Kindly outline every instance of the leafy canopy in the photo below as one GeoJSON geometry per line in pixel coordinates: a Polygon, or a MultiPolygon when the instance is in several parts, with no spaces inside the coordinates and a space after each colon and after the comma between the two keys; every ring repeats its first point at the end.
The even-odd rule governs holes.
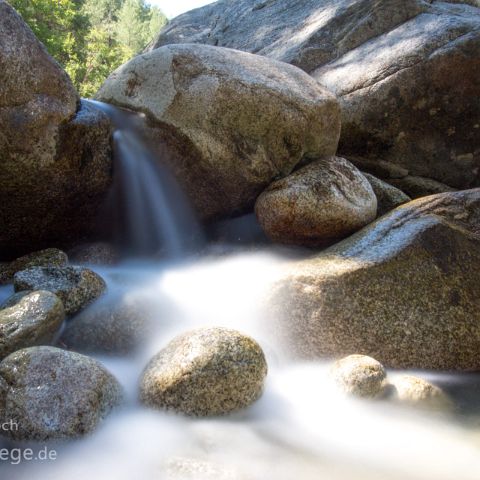
{"type": "Polygon", "coordinates": [[[167,21],[160,9],[150,6],[143,0],[8,0],[20,14],[49,52],[66,70],[81,95],[87,97],[92,96],[111,72],[143,49],[154,37],[167,21]]]}

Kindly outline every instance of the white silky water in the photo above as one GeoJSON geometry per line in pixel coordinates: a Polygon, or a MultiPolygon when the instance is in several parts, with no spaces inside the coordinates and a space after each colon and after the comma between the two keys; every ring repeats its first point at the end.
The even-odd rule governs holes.
{"type": "MultiPolygon", "coordinates": [[[[96,432],[85,438],[65,443],[47,443],[48,448],[56,450],[56,461],[32,461],[14,465],[0,464],[0,480],[380,480],[479,480],[480,473],[480,380],[477,376],[442,373],[430,374],[426,377],[448,387],[465,405],[464,416],[407,410],[384,402],[355,400],[342,397],[332,388],[327,375],[329,362],[296,363],[289,361],[274,340],[273,332],[266,329],[262,316],[262,302],[271,284],[294,253],[277,251],[269,247],[255,250],[227,249],[220,254],[208,249],[196,254],[183,242],[192,232],[178,229],[174,213],[164,212],[155,242],[145,245],[144,218],[130,217],[139,229],[135,251],[141,256],[167,245],[169,254],[164,260],[127,259],[114,267],[90,266],[106,279],[108,287],[106,299],[145,306],[154,320],[154,330],[133,355],[123,356],[94,355],[121,381],[125,391],[124,406],[107,417],[96,432]],[[141,406],[137,399],[138,380],[148,360],[176,335],[199,326],[224,326],[234,328],[255,338],[265,350],[269,368],[264,394],[251,408],[233,415],[209,419],[192,419],[170,413],[151,411],[141,406]]],[[[169,199],[141,183],[133,196],[141,203],[130,205],[133,210],[158,193],[152,213],[169,208],[169,199]]],[[[128,168],[151,168],[136,165],[137,139],[116,135],[117,151],[128,157],[128,168]]],[[[6,297],[12,289],[0,288],[0,297],[6,297]]],[[[46,447],[43,443],[32,446],[37,449],[46,447]]]]}

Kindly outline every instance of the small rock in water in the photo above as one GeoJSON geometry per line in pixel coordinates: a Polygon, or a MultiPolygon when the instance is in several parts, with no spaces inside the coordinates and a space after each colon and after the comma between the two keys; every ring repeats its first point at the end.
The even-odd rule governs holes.
{"type": "Polygon", "coordinates": [[[61,341],[69,348],[86,353],[127,354],[136,351],[142,343],[147,340],[152,328],[152,315],[149,308],[141,301],[131,301],[127,299],[115,297],[90,306],[69,321],[62,335],[61,341]]]}
{"type": "Polygon", "coordinates": [[[19,427],[5,433],[15,440],[44,440],[77,437],[93,431],[99,423],[122,400],[122,388],[116,379],[97,361],[86,356],[52,347],[41,346],[23,349],[11,354],[0,363],[0,414],[2,410],[2,381],[5,381],[3,400],[3,415],[0,419],[9,419],[19,427]]]}
{"type": "Polygon", "coordinates": [[[267,371],[267,365],[263,351],[255,340],[236,331],[224,328],[204,328],[182,334],[173,340],[150,361],[143,373],[140,386],[140,397],[142,402],[148,406],[160,409],[167,409],[193,416],[210,416],[224,414],[246,408],[261,396],[267,371]]]}
{"type": "Polygon", "coordinates": [[[5,302],[6,307],[0,311],[0,359],[20,349],[37,345],[50,343],[54,341],[64,321],[65,313],[62,301],[53,293],[46,291],[34,291],[23,294],[19,293],[14,295],[5,302]]]}
{"type": "Polygon", "coordinates": [[[192,458],[171,458],[164,466],[165,472],[168,480],[247,480],[246,476],[236,469],[220,464],[209,461],[192,458]]]}
{"type": "Polygon", "coordinates": [[[339,389],[346,394],[364,398],[373,398],[381,396],[385,393],[387,383],[386,380],[387,374],[383,365],[371,357],[363,355],[351,355],[335,362],[331,369],[330,375],[339,389]]]}
{"type": "Polygon", "coordinates": [[[390,397],[408,406],[433,410],[448,410],[452,408],[453,404],[451,400],[443,390],[423,379],[415,376],[407,375],[402,375],[390,381],[393,391],[390,397]]]}
{"type": "Polygon", "coordinates": [[[68,257],[66,253],[56,248],[50,248],[35,252],[34,252],[16,259],[11,262],[0,265],[0,284],[11,282],[15,273],[32,267],[61,267],[68,264],[68,257]]]}
{"type": "Polygon", "coordinates": [[[288,244],[311,246],[324,246],[330,244],[355,232],[374,220],[377,213],[377,199],[368,181],[355,166],[343,158],[329,157],[314,162],[298,170],[292,174],[271,184],[258,198],[255,205],[255,210],[258,220],[268,237],[277,242],[288,244]]]}
{"type": "Polygon", "coordinates": [[[14,283],[15,291],[28,290],[46,290],[56,294],[63,302],[67,315],[74,314],[98,298],[106,290],[106,285],[103,279],[97,274],[91,270],[86,268],[68,266],[70,267],[34,267],[16,273],[14,277],[14,283]]]}

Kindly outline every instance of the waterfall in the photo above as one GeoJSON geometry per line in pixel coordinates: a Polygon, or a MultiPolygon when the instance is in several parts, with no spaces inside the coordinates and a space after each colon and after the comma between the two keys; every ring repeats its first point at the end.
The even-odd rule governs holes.
{"type": "Polygon", "coordinates": [[[97,101],[85,100],[88,104],[103,111],[110,119],[114,128],[113,140],[114,144],[114,183],[112,195],[112,216],[115,224],[116,240],[129,255],[138,256],[154,255],[161,253],[163,257],[176,258],[185,255],[200,247],[203,242],[202,231],[188,200],[170,171],[149,145],[142,132],[142,125],[145,121],[144,116],[97,101]]]}

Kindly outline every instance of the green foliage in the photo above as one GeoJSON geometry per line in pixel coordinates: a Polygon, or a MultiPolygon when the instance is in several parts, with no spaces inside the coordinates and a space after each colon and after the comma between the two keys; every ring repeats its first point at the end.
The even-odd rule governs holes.
{"type": "Polygon", "coordinates": [[[166,22],[166,18],[158,8],[147,5],[145,0],[9,0],[11,4],[20,14],[36,35],[45,45],[50,54],[64,67],[82,96],[92,96],[110,73],[144,48],[154,37],[166,22]]]}

